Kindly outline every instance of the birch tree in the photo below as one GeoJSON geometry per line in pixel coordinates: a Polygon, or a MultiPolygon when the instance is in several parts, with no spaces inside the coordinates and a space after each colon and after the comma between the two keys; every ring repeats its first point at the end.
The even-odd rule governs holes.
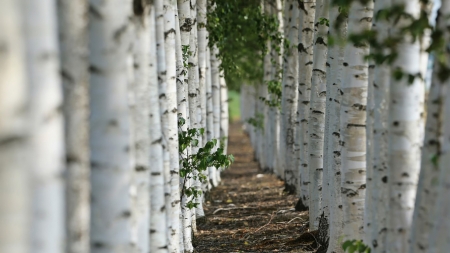
{"type": "Polygon", "coordinates": [[[149,154],[151,163],[150,170],[151,173],[150,188],[150,252],[164,253],[168,253],[167,238],[167,222],[165,208],[164,172],[163,155],[163,141],[159,101],[159,89],[157,61],[156,18],[156,11],[154,5],[150,5],[149,14],[149,24],[148,28],[149,38],[149,54],[148,58],[149,62],[148,75],[148,97],[149,111],[149,154]]]}
{"type": "MultiPolygon", "coordinates": [[[[410,233],[417,184],[419,173],[424,121],[424,82],[416,77],[411,84],[407,77],[397,80],[391,77],[390,84],[389,112],[388,125],[389,130],[388,137],[389,143],[387,156],[389,169],[388,175],[389,189],[389,207],[387,245],[387,252],[409,252],[408,240],[410,233]]],[[[421,53],[419,40],[414,40],[410,34],[405,34],[402,40],[396,47],[397,57],[392,66],[392,71],[415,75],[420,73],[420,63],[421,53]]],[[[396,0],[391,3],[404,5],[404,12],[417,19],[421,11],[419,1],[408,1],[396,0]]],[[[398,33],[401,28],[410,23],[410,19],[401,18],[391,26],[392,34],[398,33]]]]}
{"type": "Polygon", "coordinates": [[[285,148],[285,159],[286,163],[284,179],[285,177],[285,188],[289,193],[294,194],[298,183],[298,177],[297,168],[295,168],[294,140],[296,124],[297,114],[298,90],[298,61],[299,61],[297,48],[299,35],[299,6],[297,1],[292,1],[292,9],[290,19],[289,38],[290,47],[287,53],[287,59],[285,76],[285,80],[283,88],[284,94],[283,93],[284,100],[283,115],[285,127],[283,135],[286,143],[282,143],[285,148]]]}
{"type": "MultiPolygon", "coordinates": [[[[190,41],[190,33],[192,24],[190,14],[190,0],[178,0],[179,28],[180,26],[180,40],[183,57],[187,56],[183,53],[189,51],[190,41]]],[[[191,210],[185,206],[188,200],[186,195],[183,195],[181,201],[182,222],[183,232],[183,236],[182,240],[184,245],[184,250],[187,252],[191,252],[193,251],[191,234],[192,224],[191,210]]],[[[183,59],[184,86],[185,102],[185,117],[186,121],[184,126],[185,130],[190,127],[190,109],[189,86],[189,70],[185,61],[189,59],[183,59]]],[[[187,180],[185,187],[191,187],[191,180],[187,180]]],[[[179,113],[182,113],[182,107],[179,102],[179,113]]],[[[180,93],[180,87],[176,89],[180,93]]],[[[179,101],[182,101],[179,95],[178,97],[179,101]]],[[[188,152],[192,152],[191,151],[188,147],[188,152]]],[[[180,80],[177,82],[180,83],[180,80]]]]}
{"type": "MultiPolygon", "coordinates": [[[[348,43],[345,49],[345,54],[344,59],[345,73],[344,80],[342,84],[342,94],[340,114],[341,144],[341,161],[342,163],[341,172],[342,201],[344,213],[343,221],[344,223],[344,239],[363,239],[363,219],[366,177],[366,161],[365,157],[366,153],[366,136],[365,129],[368,79],[368,64],[364,57],[369,54],[369,46],[364,43],[348,43]]],[[[350,34],[370,30],[373,12],[373,1],[369,1],[368,3],[364,4],[357,2],[352,3],[349,13],[348,24],[348,33],[350,34]]]]}
{"type": "Polygon", "coordinates": [[[328,28],[326,23],[321,20],[328,20],[329,13],[328,6],[328,1],[324,0],[317,0],[316,5],[315,22],[317,31],[314,37],[314,51],[312,77],[309,120],[308,129],[309,136],[308,147],[309,158],[307,159],[308,163],[310,184],[309,189],[310,198],[309,203],[309,213],[310,225],[312,229],[318,228],[318,216],[320,215],[322,206],[322,190],[323,162],[324,136],[325,120],[326,86],[327,45],[327,40],[328,28]]]}
{"type": "Polygon", "coordinates": [[[31,252],[54,253],[64,251],[64,185],[62,175],[65,166],[64,161],[65,154],[64,149],[63,123],[62,106],[62,89],[60,84],[59,67],[59,55],[57,35],[57,28],[56,5],[55,1],[48,0],[39,2],[31,1],[24,1],[25,39],[27,62],[27,73],[29,90],[30,108],[31,150],[33,159],[31,172],[32,186],[32,219],[30,232],[31,252]]]}
{"type": "MultiPolygon", "coordinates": [[[[327,72],[327,92],[326,115],[326,122],[328,126],[326,127],[325,138],[324,144],[328,146],[324,155],[324,173],[328,173],[329,190],[328,197],[329,219],[329,243],[327,253],[338,253],[343,252],[342,246],[340,242],[343,230],[343,210],[341,198],[341,152],[339,144],[340,138],[340,113],[341,89],[343,74],[343,68],[345,45],[338,43],[332,45],[330,43],[327,56],[329,65],[327,72]]],[[[343,40],[346,36],[347,24],[346,18],[339,21],[338,18],[343,18],[339,6],[332,6],[330,10],[329,19],[330,21],[329,34],[337,41],[343,40]]],[[[328,194],[325,190],[323,194],[328,194]]]]}
{"type": "MultiPolygon", "coordinates": [[[[433,142],[425,142],[425,150],[423,159],[428,159],[425,155],[434,153],[433,151],[440,151],[434,159],[435,163],[434,166],[438,165],[438,172],[439,176],[437,189],[430,188],[430,194],[437,193],[435,201],[435,207],[429,206],[431,212],[421,206],[417,213],[415,222],[417,223],[421,213],[428,214],[428,217],[423,217],[427,222],[432,220],[432,229],[428,239],[428,243],[421,244],[425,238],[418,238],[413,236],[411,239],[418,239],[417,241],[413,241],[411,247],[411,252],[418,252],[417,247],[424,249],[423,252],[429,252],[433,253],[444,252],[449,248],[450,243],[448,231],[450,227],[450,221],[449,217],[450,211],[450,207],[448,199],[448,194],[450,182],[450,173],[448,173],[448,165],[450,161],[450,130],[450,100],[447,95],[449,79],[440,78],[442,85],[440,90],[443,101],[432,100],[438,92],[435,86],[430,95],[429,105],[435,104],[428,109],[431,115],[427,116],[429,120],[437,115],[433,113],[440,106],[441,115],[439,119],[434,119],[430,122],[427,122],[426,137],[425,141],[430,141],[429,137],[435,136],[441,129],[440,137],[437,146],[441,150],[437,150],[432,146],[433,142]],[[438,123],[436,131],[430,127],[433,122],[438,123]]],[[[443,48],[445,51],[443,63],[439,63],[437,70],[442,67],[445,72],[440,71],[436,73],[443,73],[448,72],[449,60],[449,54],[447,49],[449,36],[449,21],[450,5],[448,1],[443,1],[439,13],[438,28],[443,33],[442,40],[444,43],[443,48]]],[[[430,174],[423,179],[432,179],[436,172],[431,173],[432,167],[426,166],[429,161],[424,160],[422,163],[424,173],[421,172],[422,176],[427,172],[430,174]]],[[[420,190],[425,190],[427,186],[425,181],[420,190]]],[[[422,197],[419,192],[418,201],[423,201],[422,197]]],[[[428,224],[424,224],[425,231],[427,231],[428,224]]],[[[433,197],[431,196],[431,200],[425,202],[433,201],[433,197]]]]}
{"type": "Polygon", "coordinates": [[[67,164],[66,175],[66,251],[70,253],[87,253],[89,249],[89,222],[90,205],[89,201],[90,187],[89,177],[90,173],[89,152],[89,93],[88,48],[87,30],[88,20],[86,16],[88,9],[87,1],[68,1],[58,0],[58,11],[61,71],[61,76],[63,84],[64,98],[63,110],[65,123],[66,160],[67,164]]]}
{"type": "MultiPolygon", "coordinates": [[[[449,53],[443,48],[439,48],[440,52],[435,56],[443,56],[443,61],[438,58],[435,60],[430,91],[428,96],[424,144],[422,151],[422,158],[414,210],[411,236],[410,241],[410,252],[437,252],[445,250],[448,246],[448,237],[439,234],[449,227],[447,222],[441,223],[441,221],[436,219],[437,215],[443,215],[444,220],[447,209],[444,194],[446,187],[447,178],[445,168],[441,162],[446,162],[446,160],[441,158],[441,154],[446,154],[446,131],[445,127],[448,119],[448,102],[446,96],[448,89],[446,86],[448,81],[439,74],[447,71],[449,53]]],[[[447,41],[449,37],[448,30],[448,15],[450,12],[450,4],[444,0],[439,11],[436,30],[442,33],[442,37],[434,40],[447,41]]],[[[446,48],[448,43],[441,45],[446,48]]]]}
{"type": "Polygon", "coordinates": [[[300,21],[301,33],[299,33],[299,44],[298,48],[299,54],[299,88],[298,115],[299,126],[297,133],[297,145],[299,148],[299,165],[301,184],[301,195],[295,209],[299,211],[303,211],[308,209],[309,201],[309,185],[310,183],[308,165],[308,145],[309,137],[308,132],[309,112],[311,88],[312,70],[314,35],[314,23],[316,0],[304,2],[300,7],[301,15],[300,13],[301,20],[300,21]]]}
{"type": "MultiPolygon", "coordinates": [[[[163,136],[167,142],[167,150],[169,153],[170,165],[169,169],[170,197],[168,202],[166,198],[166,207],[169,214],[168,218],[169,224],[171,230],[169,234],[169,252],[179,252],[180,230],[179,218],[180,214],[179,164],[178,141],[178,123],[177,106],[176,59],[176,22],[175,18],[176,6],[176,0],[164,0],[164,34],[166,70],[166,85],[164,93],[160,92],[160,96],[163,95],[166,97],[166,108],[162,115],[163,136]]],[[[157,12],[158,14],[158,5],[157,12]]]]}
{"type": "Polygon", "coordinates": [[[24,13],[20,1],[10,0],[0,2],[0,44],[4,46],[0,58],[0,68],[2,72],[0,76],[0,190],[0,221],[1,225],[0,230],[0,253],[26,253],[30,252],[28,236],[31,217],[30,206],[31,188],[29,184],[30,171],[31,167],[29,162],[30,150],[30,141],[28,91],[26,75],[25,48],[25,38],[23,28],[24,13]]]}
{"type": "MultiPolygon", "coordinates": [[[[218,139],[220,138],[220,132],[221,102],[220,78],[219,65],[220,67],[220,61],[217,56],[219,52],[216,46],[213,46],[211,53],[211,64],[212,86],[212,90],[213,112],[213,123],[214,127],[213,130],[215,138],[218,139]]],[[[217,182],[220,182],[220,171],[216,171],[216,178],[217,182]]],[[[253,111],[250,115],[254,115],[253,111]]]]}
{"type": "MultiPolygon", "coordinates": [[[[199,80],[198,51],[198,34],[197,11],[197,0],[190,0],[190,13],[192,25],[191,28],[189,41],[190,45],[189,68],[189,106],[190,122],[191,128],[201,128],[201,113],[202,113],[200,101],[199,80]]],[[[203,202],[201,198],[197,198],[194,202],[199,203],[195,209],[195,219],[198,219],[204,217],[203,202]]],[[[197,190],[201,190],[201,184],[199,180],[194,172],[194,177],[193,184],[197,190]]],[[[197,153],[198,149],[195,147],[192,151],[193,153],[197,153]]],[[[193,219],[193,226],[194,232],[196,232],[195,223],[193,219]]],[[[203,145],[201,138],[199,141],[199,146],[203,145]]]]}
{"type": "MultiPolygon", "coordinates": [[[[373,224],[371,231],[371,247],[374,252],[385,252],[386,238],[386,214],[388,210],[388,204],[389,200],[388,193],[387,177],[388,169],[387,151],[388,147],[388,129],[387,124],[388,120],[389,82],[391,74],[390,68],[387,63],[380,63],[375,65],[374,73],[373,88],[374,105],[373,110],[373,119],[372,160],[373,174],[372,178],[374,191],[366,192],[372,197],[377,208],[374,209],[373,224]]],[[[377,38],[375,39],[380,43],[386,39],[389,35],[389,22],[379,17],[375,22],[377,38]]],[[[375,10],[387,10],[390,6],[389,0],[375,1],[375,10]]],[[[382,52],[387,55],[390,51],[386,48],[382,52]]]]}
{"type": "Polygon", "coordinates": [[[132,186],[130,190],[132,197],[132,242],[135,248],[135,252],[142,253],[149,251],[149,236],[148,232],[150,228],[150,169],[149,148],[150,144],[149,139],[149,106],[148,102],[149,84],[149,75],[148,71],[149,61],[149,45],[150,41],[149,36],[149,7],[145,3],[139,0],[134,0],[133,5],[134,14],[132,20],[134,29],[133,60],[133,83],[133,90],[135,102],[135,108],[132,112],[132,124],[134,135],[132,146],[134,149],[134,159],[135,163],[132,178],[132,186]]]}

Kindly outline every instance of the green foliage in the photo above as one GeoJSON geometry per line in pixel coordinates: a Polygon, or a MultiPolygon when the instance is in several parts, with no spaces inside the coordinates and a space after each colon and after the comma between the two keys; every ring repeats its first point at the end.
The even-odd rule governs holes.
{"type": "Polygon", "coordinates": [[[192,51],[190,51],[190,46],[188,45],[182,45],[182,52],[183,62],[184,68],[188,68],[189,66],[188,60],[191,55],[192,55],[192,51]]]}
{"type": "Polygon", "coordinates": [[[348,253],[370,253],[371,251],[370,247],[366,245],[360,240],[347,240],[349,241],[345,241],[342,246],[345,252],[348,253]]]}
{"type": "Polygon", "coordinates": [[[209,46],[216,45],[220,51],[218,56],[221,61],[221,67],[224,71],[228,87],[231,89],[237,90],[243,82],[249,84],[262,83],[263,73],[263,57],[268,50],[267,45],[267,41],[272,41],[272,44],[276,50],[280,51],[283,44],[283,38],[278,31],[278,22],[276,16],[264,14],[261,9],[261,4],[260,0],[212,0],[209,7],[207,28],[209,32],[209,46]]]}
{"type": "Polygon", "coordinates": [[[186,187],[186,181],[190,179],[199,180],[202,184],[208,180],[204,173],[210,167],[215,167],[216,169],[223,168],[228,168],[234,160],[233,155],[224,155],[224,145],[222,144],[216,149],[214,148],[218,145],[218,141],[216,138],[209,141],[202,147],[198,148],[198,152],[195,154],[189,154],[189,148],[198,147],[199,140],[205,132],[203,128],[198,129],[194,128],[183,131],[182,127],[185,123],[185,119],[180,117],[178,121],[179,133],[179,144],[180,166],[180,176],[183,180],[183,185],[181,191],[181,198],[186,195],[189,200],[186,204],[186,207],[191,209],[199,205],[195,201],[203,192],[193,187],[186,187]]]}
{"type": "Polygon", "coordinates": [[[248,123],[254,127],[255,127],[255,130],[263,130],[264,128],[264,115],[260,113],[256,113],[255,116],[250,118],[246,120],[247,122],[248,123]]]}

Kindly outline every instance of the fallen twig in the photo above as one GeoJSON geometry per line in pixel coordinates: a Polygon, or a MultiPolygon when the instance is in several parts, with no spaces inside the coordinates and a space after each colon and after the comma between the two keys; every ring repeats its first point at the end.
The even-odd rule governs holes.
{"type": "Polygon", "coordinates": [[[215,214],[220,211],[226,211],[240,209],[256,209],[260,207],[231,207],[229,208],[219,208],[212,213],[215,214]]]}

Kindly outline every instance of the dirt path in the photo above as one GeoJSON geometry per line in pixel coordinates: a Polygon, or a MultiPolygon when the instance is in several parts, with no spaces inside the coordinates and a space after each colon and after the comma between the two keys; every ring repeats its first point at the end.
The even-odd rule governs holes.
{"type": "Polygon", "coordinates": [[[222,184],[209,193],[205,207],[206,221],[198,225],[198,232],[193,243],[198,253],[215,252],[307,252],[313,250],[314,235],[306,232],[308,228],[308,222],[307,212],[296,212],[293,208],[297,199],[293,196],[288,196],[283,193],[284,185],[275,175],[265,173],[258,169],[258,164],[254,160],[254,156],[250,141],[241,128],[241,124],[235,123],[230,126],[229,153],[235,155],[235,161],[232,167],[222,173],[222,184]]]}

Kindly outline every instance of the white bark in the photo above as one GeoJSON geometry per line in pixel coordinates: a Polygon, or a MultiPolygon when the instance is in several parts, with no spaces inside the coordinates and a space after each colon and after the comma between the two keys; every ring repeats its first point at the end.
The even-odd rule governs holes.
{"type": "MultiPolygon", "coordinates": [[[[326,116],[329,120],[326,120],[327,125],[325,138],[329,139],[324,143],[328,146],[323,158],[328,160],[324,162],[324,173],[328,174],[329,191],[328,196],[329,220],[329,243],[327,253],[342,253],[343,251],[341,243],[341,239],[343,231],[343,210],[341,198],[341,173],[340,169],[341,161],[341,150],[339,145],[340,137],[340,115],[341,89],[343,73],[343,68],[345,46],[341,44],[334,44],[336,45],[329,47],[327,58],[330,65],[327,75],[327,93],[326,116]]],[[[347,30],[347,20],[342,20],[342,24],[335,29],[335,23],[339,14],[339,6],[333,6],[330,10],[330,36],[333,36],[337,40],[345,38],[347,30]]]]}
{"type": "Polygon", "coordinates": [[[163,148],[161,122],[159,103],[158,71],[157,67],[156,24],[156,14],[154,6],[150,6],[149,15],[149,24],[148,28],[149,38],[149,54],[148,58],[149,62],[148,75],[148,93],[149,115],[149,152],[151,164],[150,169],[151,174],[150,187],[150,252],[163,253],[168,253],[167,242],[167,227],[165,207],[164,175],[163,154],[163,148]]]}
{"type": "Polygon", "coordinates": [[[223,71],[220,78],[220,87],[221,105],[220,103],[221,111],[221,118],[220,133],[220,137],[224,144],[224,154],[227,154],[228,140],[229,121],[228,100],[228,90],[226,82],[223,71]]]}
{"type": "Polygon", "coordinates": [[[66,179],[66,251],[70,253],[89,253],[90,185],[89,177],[90,173],[89,154],[89,103],[88,47],[87,32],[88,20],[86,16],[88,9],[87,1],[68,1],[58,0],[58,11],[61,69],[61,75],[63,83],[64,99],[63,109],[65,122],[66,162],[67,162],[66,179]]]}
{"type": "MultiPolygon", "coordinates": [[[[170,167],[165,167],[165,176],[166,190],[166,204],[167,218],[169,229],[169,252],[179,252],[180,231],[179,218],[180,214],[179,167],[178,138],[177,94],[176,71],[176,22],[175,18],[176,4],[176,0],[164,0],[162,5],[158,0],[155,3],[157,18],[157,23],[160,16],[164,26],[164,31],[159,31],[157,25],[157,40],[160,41],[164,40],[166,78],[166,82],[160,82],[160,98],[164,97],[161,101],[165,104],[161,111],[163,137],[166,143],[166,151],[170,154],[163,157],[170,160],[165,162],[170,167]]],[[[165,68],[157,69],[160,71],[165,68]]]]}
{"type": "MultiPolygon", "coordinates": [[[[369,52],[369,45],[357,45],[348,43],[345,49],[345,56],[344,60],[345,72],[344,80],[342,84],[342,94],[340,115],[341,145],[342,150],[341,155],[342,166],[341,171],[342,201],[344,213],[344,240],[363,239],[364,235],[363,217],[366,181],[366,134],[365,130],[368,78],[368,63],[364,58],[369,52]]],[[[371,23],[373,12],[373,2],[371,1],[364,5],[358,2],[354,2],[349,10],[348,29],[349,34],[362,32],[371,28],[371,23]]]]}
{"type": "Polygon", "coordinates": [[[135,37],[133,47],[133,90],[135,102],[135,107],[133,111],[132,125],[134,134],[133,143],[135,165],[133,169],[131,195],[132,193],[132,241],[134,244],[134,252],[141,253],[145,253],[149,251],[150,207],[150,183],[149,134],[149,105],[148,101],[149,85],[149,75],[148,71],[149,59],[149,45],[150,41],[148,29],[149,21],[149,6],[143,6],[141,0],[133,0],[134,12],[133,23],[135,30],[135,37]]]}
{"type": "MultiPolygon", "coordinates": [[[[420,166],[424,124],[424,82],[417,77],[410,84],[406,77],[398,81],[391,77],[390,88],[388,132],[389,145],[388,152],[388,162],[389,170],[388,174],[389,190],[389,207],[387,245],[387,252],[409,252],[409,245],[408,240],[410,236],[412,218],[420,166]]],[[[413,42],[411,36],[405,35],[403,41],[395,48],[398,55],[391,68],[399,68],[403,72],[409,74],[419,74],[421,70],[420,57],[421,59],[420,41],[413,42]]],[[[419,18],[420,8],[420,1],[411,1],[395,0],[392,4],[404,4],[406,13],[415,18],[419,18]]],[[[399,29],[411,21],[402,19],[392,26],[392,34],[396,34],[399,29]]]]}
{"type": "MultiPolygon", "coordinates": [[[[211,52],[211,67],[212,87],[212,91],[213,113],[213,123],[214,127],[213,128],[214,138],[220,139],[220,126],[221,120],[220,122],[221,110],[221,98],[220,75],[219,69],[220,61],[217,56],[218,50],[216,46],[214,46],[211,52]]],[[[220,171],[216,171],[216,180],[218,180],[220,175],[220,171]]],[[[254,114],[250,114],[252,118],[254,114]]]]}
{"type": "Polygon", "coordinates": [[[32,220],[30,232],[31,236],[31,252],[54,253],[64,251],[65,232],[64,227],[64,185],[62,176],[65,158],[64,146],[62,104],[62,92],[59,75],[59,60],[57,34],[56,5],[55,1],[49,0],[45,1],[24,1],[25,15],[25,25],[27,56],[27,68],[28,84],[30,88],[30,113],[31,119],[30,126],[31,132],[32,170],[32,220]]]}
{"type": "MultiPolygon", "coordinates": [[[[388,119],[389,83],[391,74],[390,67],[386,64],[377,64],[374,70],[374,74],[373,87],[373,96],[374,100],[373,115],[373,133],[372,148],[373,152],[372,157],[373,177],[372,175],[373,187],[377,191],[367,191],[368,195],[373,197],[373,201],[376,206],[374,210],[371,234],[370,245],[374,253],[385,252],[386,238],[386,225],[389,199],[388,194],[387,166],[388,166],[387,154],[388,150],[388,130],[387,123],[388,119]]],[[[387,21],[381,19],[376,21],[377,36],[377,40],[381,42],[388,36],[389,28],[390,27],[387,21]]],[[[390,4],[388,0],[375,1],[375,9],[378,10],[389,8],[390,4]]],[[[383,53],[389,53],[387,50],[383,53]]]]}
{"type": "MultiPolygon", "coordinates": [[[[447,233],[450,224],[448,222],[448,206],[447,202],[448,194],[448,173],[446,170],[448,159],[448,129],[449,102],[446,95],[448,92],[448,80],[440,80],[437,73],[443,69],[441,63],[435,62],[434,65],[431,87],[428,98],[427,107],[427,117],[425,131],[425,135],[418,186],[413,218],[412,231],[410,241],[410,252],[444,252],[449,246],[449,239],[447,233]]],[[[440,10],[439,17],[437,21],[437,28],[444,33],[444,40],[448,42],[449,36],[448,29],[449,23],[447,18],[450,11],[450,3],[447,1],[443,1],[440,10]]],[[[446,57],[448,62],[449,56],[447,51],[446,57]]]]}
{"type": "MultiPolygon", "coordinates": [[[[189,47],[190,43],[191,17],[190,19],[190,0],[178,0],[178,7],[180,34],[180,39],[181,47],[189,47]]],[[[193,250],[191,234],[192,232],[192,223],[191,210],[185,207],[188,201],[187,197],[184,195],[181,200],[182,225],[183,229],[183,236],[182,240],[184,245],[184,252],[192,252],[193,250]]],[[[184,95],[185,99],[184,104],[184,111],[182,104],[180,104],[182,94],[180,94],[181,90],[181,87],[177,87],[179,104],[178,111],[179,109],[179,115],[185,111],[185,125],[183,128],[184,131],[190,127],[189,90],[188,67],[183,66],[184,82],[183,86],[184,88],[184,95]]],[[[185,186],[186,188],[191,186],[191,182],[192,181],[188,180],[185,186]]],[[[180,178],[181,185],[184,179],[180,178]]],[[[178,84],[180,84],[181,80],[178,80],[178,84]]],[[[192,152],[189,148],[187,152],[192,152]]]]}
{"type": "Polygon", "coordinates": [[[427,104],[427,117],[425,131],[424,147],[422,153],[422,157],[420,173],[414,210],[412,230],[410,242],[411,242],[410,252],[429,252],[430,248],[431,234],[433,227],[438,223],[435,216],[438,196],[439,183],[439,166],[437,160],[441,152],[440,143],[442,132],[442,118],[443,102],[445,101],[446,89],[443,87],[444,83],[440,81],[436,75],[438,68],[435,64],[433,78],[427,104]]]}
{"type": "MultiPolygon", "coordinates": [[[[287,126],[286,102],[287,98],[285,89],[286,87],[287,75],[284,73],[287,73],[288,61],[288,53],[284,51],[282,69],[283,73],[281,82],[282,88],[281,106],[280,115],[280,125],[279,140],[280,142],[277,159],[277,164],[280,177],[284,180],[285,179],[286,163],[285,156],[286,158],[286,135],[287,131],[286,124],[287,126]]],[[[284,34],[288,35],[291,28],[291,19],[294,0],[286,0],[284,8],[284,34]]],[[[259,144],[256,148],[260,148],[259,144]]]]}
{"type": "MultiPolygon", "coordinates": [[[[202,128],[201,121],[202,110],[201,107],[199,84],[199,77],[198,54],[198,34],[197,11],[197,0],[190,0],[190,13],[192,24],[189,41],[190,41],[190,48],[191,54],[189,58],[189,102],[190,118],[191,128],[195,128],[199,129],[202,128]]],[[[194,200],[198,204],[195,210],[195,217],[200,218],[204,217],[203,204],[202,197],[199,197],[194,200]]],[[[194,180],[193,185],[197,190],[201,190],[202,185],[198,178],[194,180]]],[[[198,146],[200,147],[203,146],[202,138],[200,138],[198,146]]],[[[196,227],[194,219],[193,222],[193,227],[195,233],[196,231],[196,227]]],[[[193,153],[197,153],[198,148],[194,148],[192,151],[193,153]]],[[[196,176],[196,170],[193,175],[196,176]]]]}
{"type": "Polygon", "coordinates": [[[289,33],[288,37],[290,44],[287,54],[287,64],[285,70],[285,81],[283,89],[283,101],[284,99],[283,115],[285,127],[283,136],[285,142],[281,143],[284,147],[285,155],[284,159],[285,163],[284,177],[285,181],[285,189],[292,194],[296,193],[296,189],[299,181],[297,170],[295,166],[294,138],[296,130],[297,111],[298,93],[298,74],[299,68],[298,61],[299,63],[298,53],[299,23],[299,6],[297,1],[293,1],[290,19],[289,33]]]}
{"type": "Polygon", "coordinates": [[[297,204],[297,210],[302,211],[307,210],[309,203],[309,186],[310,182],[309,178],[308,161],[308,146],[309,136],[308,132],[309,112],[311,88],[313,52],[314,36],[314,22],[316,1],[315,0],[302,3],[304,8],[300,8],[302,12],[300,16],[301,18],[300,25],[299,44],[298,48],[299,52],[299,89],[298,114],[299,128],[297,132],[297,144],[300,150],[299,159],[299,165],[301,184],[301,196],[297,204]]]}
{"type": "Polygon", "coordinates": [[[91,75],[90,98],[91,109],[90,122],[90,134],[91,164],[92,168],[91,177],[92,190],[91,197],[91,252],[130,252],[131,226],[130,228],[131,202],[129,191],[132,171],[130,165],[130,129],[129,122],[130,118],[127,97],[127,70],[126,59],[128,54],[129,42],[127,27],[128,19],[131,13],[131,2],[111,1],[106,3],[90,0],[91,20],[89,26],[90,48],[90,71],[91,75]]]}
{"type": "MultiPolygon", "coordinates": [[[[274,109],[266,104],[263,108],[264,122],[264,129],[265,149],[263,150],[264,154],[261,161],[261,168],[266,171],[272,171],[273,159],[273,134],[272,128],[273,122],[273,113],[271,113],[274,109]]],[[[268,92],[267,86],[268,82],[272,80],[272,73],[271,50],[274,51],[271,47],[271,42],[269,39],[266,43],[266,51],[264,56],[263,65],[263,76],[264,98],[269,101],[270,101],[271,96],[268,92]]],[[[271,7],[268,1],[263,0],[260,4],[264,7],[263,12],[266,16],[271,14],[271,7]]]]}
{"type": "MultiPolygon", "coordinates": [[[[440,147],[437,163],[439,171],[438,185],[437,189],[431,188],[429,194],[437,194],[435,201],[435,206],[429,206],[431,212],[426,213],[427,209],[420,209],[419,212],[427,214],[425,218],[427,222],[431,221],[433,227],[428,239],[428,244],[421,245],[426,249],[422,252],[438,253],[439,252],[446,252],[450,246],[450,237],[448,232],[450,228],[450,204],[448,196],[450,185],[450,174],[448,170],[450,161],[450,100],[447,95],[448,91],[448,87],[450,80],[438,80],[442,82],[441,95],[443,99],[440,111],[442,115],[433,115],[433,110],[437,109],[435,104],[429,108],[430,114],[427,119],[440,116],[441,135],[436,146],[440,147]]],[[[449,30],[449,23],[448,16],[450,12],[450,3],[447,1],[442,1],[442,5],[440,11],[440,17],[445,19],[438,20],[438,25],[444,34],[444,40],[448,48],[448,41],[450,37],[449,30]]],[[[430,142],[425,142],[425,151],[422,158],[427,160],[422,161],[422,166],[426,165],[429,161],[425,154],[437,151],[436,148],[432,149],[430,142]]],[[[439,131],[439,127],[435,130],[429,128],[433,122],[437,123],[435,118],[432,122],[427,122],[427,133],[439,131]]],[[[414,241],[410,252],[421,252],[415,250],[416,245],[423,240],[414,241]]],[[[433,104],[436,93],[432,90],[429,106],[433,104]]],[[[448,67],[450,62],[448,50],[446,56],[445,66],[448,67]]],[[[432,179],[435,174],[431,173],[426,179],[432,179]]],[[[434,168],[422,167],[422,170],[436,169],[434,168]]],[[[425,182],[423,189],[427,187],[425,182]]],[[[434,197],[430,196],[432,202],[434,197]]],[[[428,229],[424,226],[425,232],[428,229]]],[[[419,191],[419,201],[421,195],[419,191]]],[[[421,218],[418,214],[417,219],[421,218]]],[[[430,141],[427,137],[425,140],[430,141]]],[[[437,183],[432,182],[433,185],[437,183]]]]}
{"type": "MultiPolygon", "coordinates": [[[[208,46],[206,53],[206,63],[207,61],[206,69],[206,87],[207,109],[207,140],[210,141],[215,138],[213,115],[214,113],[213,101],[212,86],[212,77],[211,54],[210,49],[208,46]]],[[[218,186],[217,177],[217,170],[213,167],[208,168],[209,178],[209,183],[214,187],[218,186]]]]}
{"type": "Polygon", "coordinates": [[[0,55],[0,68],[2,73],[0,77],[0,175],[0,224],[0,253],[29,253],[29,228],[31,219],[30,204],[31,191],[29,181],[31,164],[28,162],[30,158],[29,120],[28,90],[26,76],[25,49],[25,38],[22,24],[24,13],[21,8],[21,1],[12,0],[0,1],[0,13],[0,43],[3,49],[0,55]]]}
{"type": "Polygon", "coordinates": [[[309,187],[310,200],[309,201],[309,214],[310,227],[314,230],[318,228],[319,222],[318,218],[322,212],[322,187],[323,165],[324,134],[325,124],[326,88],[326,75],[327,53],[327,40],[328,28],[325,23],[321,24],[321,18],[328,19],[329,14],[328,5],[328,1],[324,0],[317,0],[316,4],[315,23],[317,27],[317,31],[314,37],[314,50],[312,77],[309,120],[308,129],[309,136],[308,145],[308,150],[309,158],[307,158],[308,163],[309,177],[310,182],[309,187]]]}

